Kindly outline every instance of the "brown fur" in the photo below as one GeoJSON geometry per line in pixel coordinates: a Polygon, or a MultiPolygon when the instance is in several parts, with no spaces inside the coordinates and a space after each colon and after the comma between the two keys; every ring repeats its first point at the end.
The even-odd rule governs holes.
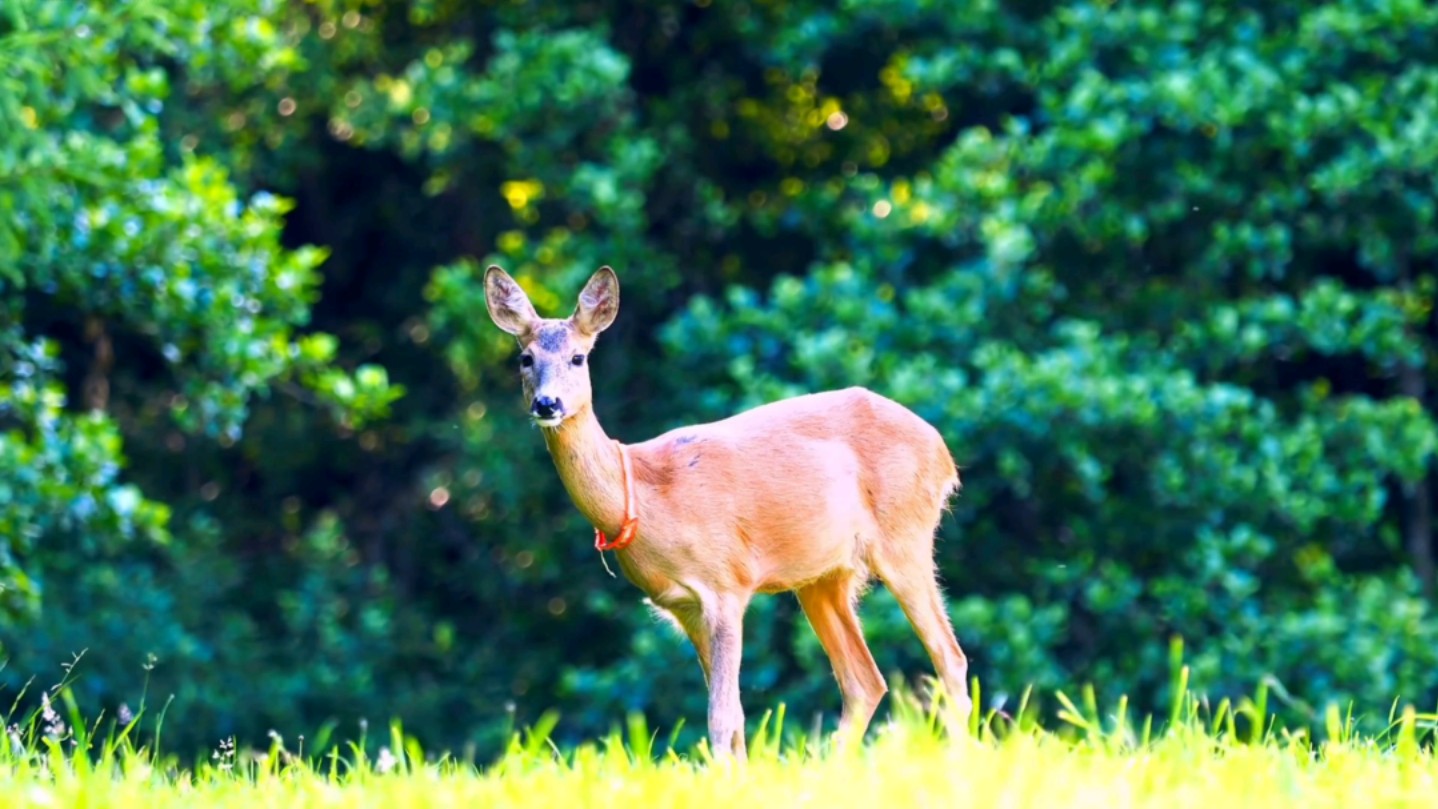
{"type": "MultiPolygon", "coordinates": [[[[933,661],[958,722],[968,718],[967,663],[948,620],[933,561],[934,533],[947,501],[960,487],[958,472],[939,432],[903,406],[868,390],[852,388],[795,397],[761,406],[716,422],[685,427],[627,447],[632,460],[638,529],[634,544],[616,554],[620,568],[694,643],[710,692],[709,737],[716,752],[744,753],[743,713],[737,690],[743,614],[753,594],[793,591],[831,660],[843,697],[842,736],[860,739],[887,689],[865,643],[854,607],[859,593],[876,575],[898,599],[933,661]]],[[[516,283],[495,266],[486,273],[487,304],[497,325],[513,334],[535,363],[522,374],[527,397],[555,397],[564,403],[561,421],[541,431],[564,485],[582,515],[613,537],[623,519],[624,496],[618,444],[608,438],[593,412],[587,362],[575,367],[572,357],[589,354],[599,333],[614,320],[619,302],[617,277],[606,266],[591,278],[569,320],[540,319],[516,283]],[[535,338],[562,325],[571,337],[564,344],[535,338]]]]}

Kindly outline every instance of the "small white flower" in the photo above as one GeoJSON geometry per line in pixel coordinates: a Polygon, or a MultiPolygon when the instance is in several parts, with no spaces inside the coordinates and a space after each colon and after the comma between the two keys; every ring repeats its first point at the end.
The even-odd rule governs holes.
{"type": "Polygon", "coordinates": [[[65,735],[66,726],[52,706],[49,692],[42,692],[42,720],[44,724],[44,735],[52,739],[60,739],[65,735]]]}

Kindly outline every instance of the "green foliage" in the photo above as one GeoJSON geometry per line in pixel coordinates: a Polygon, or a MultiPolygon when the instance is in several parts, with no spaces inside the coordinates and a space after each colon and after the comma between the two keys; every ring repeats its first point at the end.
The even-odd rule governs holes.
{"type": "Polygon", "coordinates": [[[362,369],[354,380],[333,366],[334,341],[296,340],[295,331],[306,324],[319,282],[320,248],[288,250],[279,245],[283,218],[291,203],[264,192],[244,201],[223,168],[208,158],[168,155],[159,133],[169,85],[164,60],[255,59],[268,44],[262,39],[240,48],[215,48],[207,29],[240,23],[264,4],[228,6],[212,19],[204,4],[129,3],[110,9],[36,0],[7,5],[0,27],[0,113],[12,122],[0,139],[0,344],[0,411],[7,429],[0,441],[0,466],[7,481],[0,500],[0,603],[11,610],[34,606],[42,574],[21,559],[64,563],[65,553],[37,553],[37,542],[62,542],[83,555],[117,538],[164,538],[170,508],[122,481],[122,437],[107,407],[115,341],[132,341],[163,362],[148,390],[122,391],[128,407],[165,411],[182,430],[233,441],[240,437],[249,398],[293,376],[310,385],[317,398],[345,418],[381,417],[401,390],[388,386],[383,369],[362,369]],[[82,404],[62,375],[83,359],[60,351],[53,336],[80,328],[93,348],[82,404]]]}
{"type": "MultiPolygon", "coordinates": [[[[710,393],[695,404],[763,401],[799,391],[859,382],[888,392],[940,424],[968,475],[958,533],[967,548],[945,561],[987,592],[1035,591],[1069,609],[1071,636],[1059,649],[1116,690],[1161,688],[1150,672],[1164,635],[1212,638],[1231,651],[1221,657],[1224,677],[1273,673],[1285,682],[1314,682],[1307,664],[1334,671],[1353,654],[1350,643],[1308,649],[1292,657],[1251,654],[1255,648],[1306,647],[1299,627],[1280,621],[1284,613],[1322,614],[1321,599],[1344,578],[1316,573],[1340,561],[1371,565],[1370,538],[1393,520],[1393,484],[1426,479],[1438,436],[1424,404],[1381,380],[1429,364],[1432,277],[1417,270],[1430,257],[1431,188],[1417,190],[1428,146],[1406,133],[1430,125],[1413,91],[1434,68],[1407,51],[1406,82],[1380,82],[1399,56],[1378,57],[1357,43],[1307,49],[1293,42],[1369,12],[1340,3],[1290,18],[1180,4],[1171,14],[1132,5],[1101,11],[1075,3],[1037,25],[1047,36],[1012,78],[1036,89],[1033,112],[967,130],[929,168],[844,187],[816,204],[815,232],[837,213],[854,224],[846,239],[822,245],[805,278],[780,278],[763,298],[736,289],[723,306],[700,300],[664,333],[671,356],[710,393]],[[1294,131],[1308,108],[1330,112],[1294,131]]],[[[1331,678],[1321,690],[1381,699],[1368,677],[1331,678]]],[[[945,76],[921,64],[905,75],[916,87],[942,89],[945,76]]],[[[1362,581],[1398,599],[1418,591],[1411,580],[1362,581]]],[[[1397,685],[1406,694],[1432,693],[1438,682],[1417,672],[1397,685]]],[[[1411,3],[1403,24],[1433,26],[1432,12],[1411,3]]]]}
{"type": "Polygon", "coordinates": [[[12,337],[5,346],[11,352],[2,366],[6,381],[0,384],[0,414],[8,423],[0,442],[0,538],[0,607],[13,613],[33,607],[40,590],[39,582],[16,561],[35,552],[40,541],[58,536],[71,538],[129,536],[139,533],[163,540],[169,510],[162,504],[145,500],[133,485],[123,484],[117,477],[122,461],[121,440],[112,422],[97,413],[71,417],[64,412],[64,391],[53,379],[55,368],[54,345],[45,341],[31,342],[12,337]]]}
{"type": "MultiPolygon", "coordinates": [[[[481,268],[501,262],[547,315],[567,314],[579,285],[600,263],[619,270],[624,308],[593,357],[598,415],[624,441],[802,391],[864,384],[906,403],[941,429],[961,466],[965,491],[941,529],[938,562],[988,707],[1077,677],[1146,711],[1168,703],[1170,638],[1187,639],[1195,678],[1218,699],[1266,677],[1280,712],[1315,723],[1328,702],[1355,699],[1375,724],[1395,694],[1427,705],[1438,692],[1431,473],[1438,436],[1433,414],[1438,13],[1426,2],[997,4],[992,2],[533,4],[361,0],[69,3],[27,0],[0,10],[0,233],[0,577],[9,683],[86,647],[97,673],[86,704],[131,702],[146,677],[192,719],[173,732],[188,750],[226,731],[251,739],[396,714],[442,745],[499,746],[509,725],[558,706],[568,738],[596,734],[629,709],[702,727],[704,686],[687,644],[651,620],[631,586],[606,576],[518,400],[513,343],[485,318],[481,268]]],[[[758,600],[746,621],[745,702],[833,716],[839,702],[817,644],[789,598],[758,600]]],[[[880,667],[910,680],[929,666],[893,599],[879,589],[862,612],[880,667]]]]}

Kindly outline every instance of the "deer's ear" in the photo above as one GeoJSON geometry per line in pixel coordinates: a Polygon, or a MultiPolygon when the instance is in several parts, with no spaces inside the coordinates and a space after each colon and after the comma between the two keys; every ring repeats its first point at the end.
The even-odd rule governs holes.
{"type": "Polygon", "coordinates": [[[609,266],[603,266],[591,277],[579,295],[576,309],[570,320],[580,332],[589,336],[597,335],[611,325],[616,318],[619,305],[619,285],[616,274],[609,266]]]}
{"type": "Polygon", "coordinates": [[[539,318],[526,293],[506,272],[496,265],[490,265],[486,271],[484,281],[486,303],[491,319],[502,330],[510,334],[521,337],[531,330],[539,318]]]}

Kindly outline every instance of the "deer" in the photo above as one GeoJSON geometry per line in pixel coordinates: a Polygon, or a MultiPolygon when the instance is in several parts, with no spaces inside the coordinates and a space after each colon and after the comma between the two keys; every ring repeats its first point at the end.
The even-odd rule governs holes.
{"type": "Polygon", "coordinates": [[[529,411],[573,505],[595,529],[595,547],[612,552],[625,578],[644,593],[651,608],[689,638],[697,656],[708,692],[707,737],[714,758],[746,758],[745,717],[739,694],[744,611],[755,595],[792,592],[827,655],[843,701],[835,741],[843,747],[863,738],[888,687],[866,643],[856,609],[860,597],[876,576],[895,597],[934,665],[948,727],[965,728],[972,707],[966,681],[968,665],[948,616],[933,554],[939,522],[961,487],[957,467],[938,429],[898,402],[862,387],[808,393],[754,407],[721,420],[674,429],[643,442],[624,444],[609,437],[595,414],[588,359],[599,337],[616,319],[621,295],[617,275],[609,265],[599,268],[584,285],[569,318],[540,318],[521,285],[495,264],[484,275],[485,304],[495,326],[517,339],[520,380],[529,411]]]}

